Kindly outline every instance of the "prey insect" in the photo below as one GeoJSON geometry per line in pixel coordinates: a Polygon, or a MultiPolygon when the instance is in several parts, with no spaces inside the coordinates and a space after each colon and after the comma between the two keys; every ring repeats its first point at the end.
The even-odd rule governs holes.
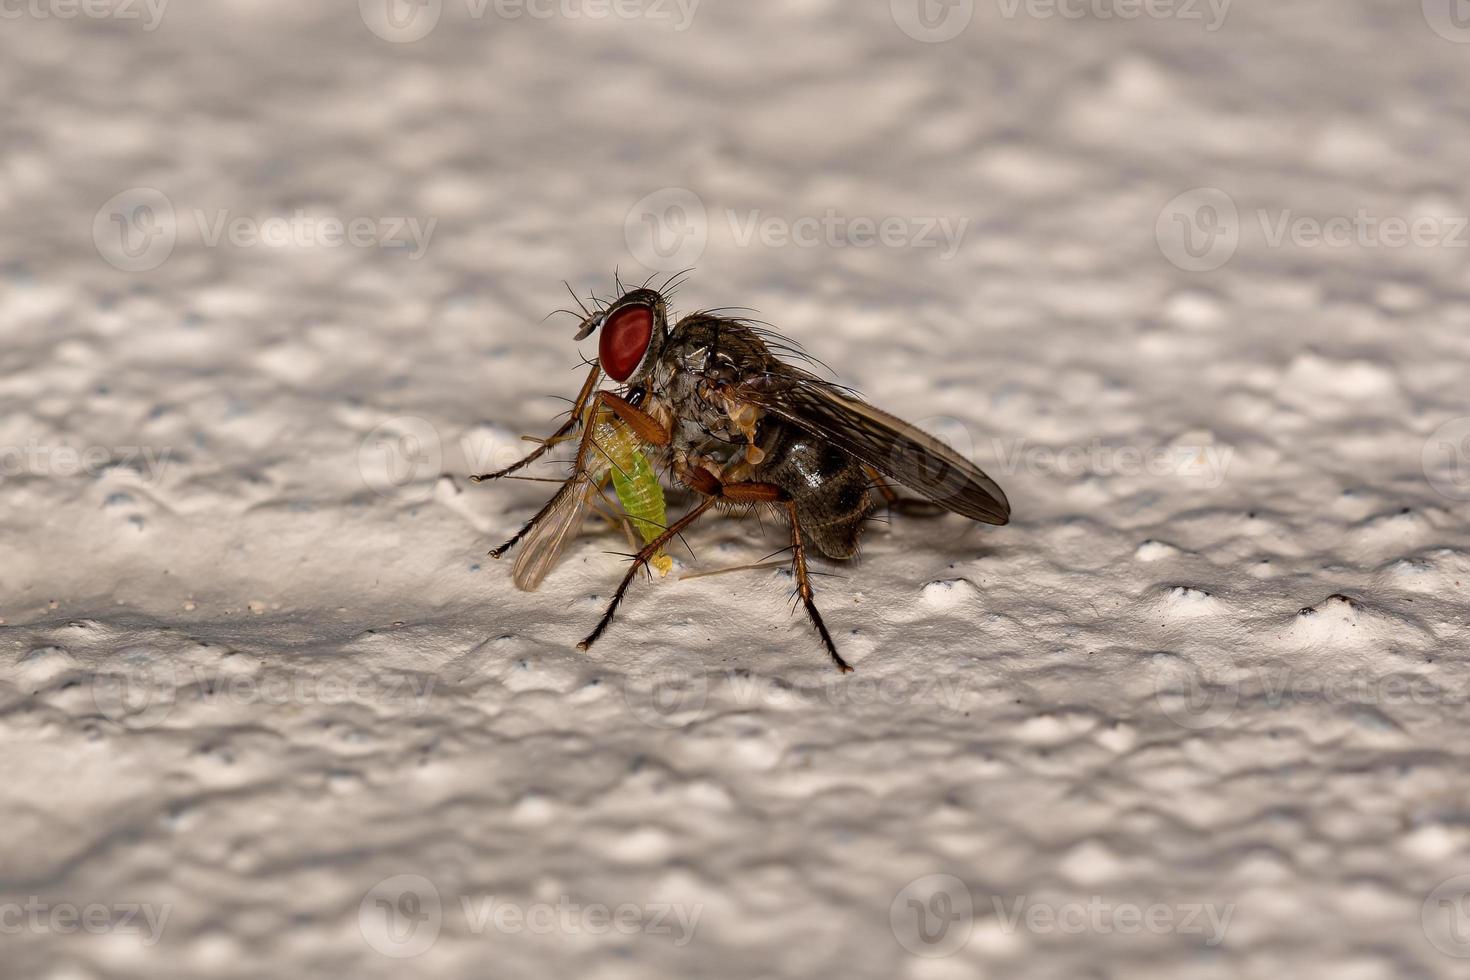
{"type": "Polygon", "coordinates": [[[538,584],[574,535],[610,475],[620,502],[644,541],[596,625],[579,646],[588,650],[608,628],[640,568],[663,559],[666,545],[712,509],[774,511],[789,528],[792,571],[797,595],[828,654],[841,671],[850,671],[815,604],[809,561],[812,550],[837,561],[854,557],[864,525],[882,497],[894,511],[915,514],[949,511],[985,524],[1006,525],[1011,511],[1003,490],[977,466],[925,432],[861,400],[853,392],[783,358],[805,359],[799,348],[757,322],[712,311],[691,312],[669,327],[665,291],[643,284],[609,302],[581,308],[578,341],[598,331],[598,353],[565,424],[526,457],[497,472],[471,477],[476,482],[507,476],[540,458],[552,445],[577,440],[571,474],[551,498],[512,538],[490,553],[498,559],[523,540],[527,545],[516,565],[515,581],[525,589],[538,584]],[[664,515],[662,493],[646,464],[657,464],[696,497],[688,511],[670,523],[664,515]],[[917,498],[899,497],[895,484],[917,494],[917,498]],[[599,387],[604,376],[617,390],[599,387]]]}
{"type": "MultiPolygon", "coordinates": [[[[513,568],[513,582],[521,589],[534,592],[580,530],[587,514],[596,507],[599,499],[606,501],[603,484],[610,481],[629,525],[647,544],[667,526],[665,497],[657,475],[633,432],[613,413],[605,409],[598,412],[590,430],[592,452],[584,469],[573,475],[574,487],[557,497],[555,507],[528,532],[513,568]]],[[[672,559],[661,550],[649,562],[665,576],[672,567],[672,559]]],[[[593,414],[589,406],[583,416],[593,414]]]]}

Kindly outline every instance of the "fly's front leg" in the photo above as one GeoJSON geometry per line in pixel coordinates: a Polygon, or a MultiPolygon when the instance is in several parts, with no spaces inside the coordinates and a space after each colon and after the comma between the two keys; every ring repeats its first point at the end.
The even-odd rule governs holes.
{"type": "Polygon", "coordinates": [[[600,377],[600,366],[594,364],[574,403],[567,421],[556,431],[527,456],[503,469],[485,474],[472,475],[468,478],[472,484],[499,478],[510,474],[528,465],[539,458],[553,446],[565,440],[572,431],[582,422],[584,411],[600,377]]]}
{"type": "Polygon", "coordinates": [[[706,498],[639,551],[634,557],[632,565],[622,580],[601,619],[589,635],[577,647],[585,652],[591,647],[611,623],[617,608],[638,571],[650,560],[671,540],[690,525],[715,504],[715,498],[706,498]]]}
{"type": "MultiPolygon", "coordinates": [[[[630,568],[622,580],[601,619],[593,630],[578,646],[584,651],[589,649],[609,626],[626,592],[639,570],[671,540],[717,503],[773,503],[784,499],[784,492],[774,484],[750,481],[724,484],[713,473],[701,467],[684,464],[677,467],[681,481],[704,497],[698,504],[637,553],[630,568]]],[[[620,412],[621,417],[638,431],[635,423],[620,412]]],[[[662,430],[666,439],[668,430],[662,430]]]]}

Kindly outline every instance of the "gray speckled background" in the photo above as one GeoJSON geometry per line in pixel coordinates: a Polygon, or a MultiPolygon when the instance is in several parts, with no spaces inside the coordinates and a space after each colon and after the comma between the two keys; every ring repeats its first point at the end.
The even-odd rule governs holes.
{"type": "Polygon", "coordinates": [[[1470,957],[1470,651],[1467,647],[1470,307],[1467,302],[1470,37],[1447,1],[1355,0],[1158,5],[1003,0],[637,4],[235,0],[92,8],[29,0],[0,17],[0,529],[0,924],[4,975],[74,980],[115,976],[760,977],[1450,977],[1470,957]],[[575,650],[622,569],[620,536],[590,526],[540,592],[520,593],[486,553],[534,510],[547,484],[465,482],[542,432],[581,379],[561,282],[601,294],[651,266],[695,265],[676,307],[752,306],[878,403],[947,437],[1000,479],[1016,508],[1010,528],[900,519],[869,533],[863,559],[818,580],[819,600],[856,675],[833,672],[775,569],[683,576],[757,561],[786,542],[774,522],[711,520],[692,531],[673,577],[637,584],[613,629],[589,655],[575,650]]]}

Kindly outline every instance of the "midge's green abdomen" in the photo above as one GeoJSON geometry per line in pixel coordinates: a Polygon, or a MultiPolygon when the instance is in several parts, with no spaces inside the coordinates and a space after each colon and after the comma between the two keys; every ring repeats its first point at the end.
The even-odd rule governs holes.
{"type": "MultiPolygon", "coordinates": [[[[648,544],[664,531],[668,524],[663,489],[652,466],[633,433],[612,412],[604,410],[598,413],[593,434],[594,452],[601,456],[601,463],[610,471],[612,483],[620,503],[638,534],[648,544]]],[[[650,560],[665,575],[672,567],[672,559],[662,550],[650,560]]]]}

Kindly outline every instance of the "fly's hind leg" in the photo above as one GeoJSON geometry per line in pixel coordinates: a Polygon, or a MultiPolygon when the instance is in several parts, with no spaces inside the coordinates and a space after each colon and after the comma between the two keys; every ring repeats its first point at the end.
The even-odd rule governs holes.
{"type": "Polygon", "coordinates": [[[814,602],[814,593],[811,586],[805,545],[803,539],[795,501],[785,501],[792,537],[793,569],[797,584],[798,594],[810,619],[837,668],[844,673],[853,672],[852,668],[838,652],[827,628],[814,602]]]}
{"type": "Polygon", "coordinates": [[[868,465],[862,468],[873,482],[873,487],[883,498],[888,509],[892,512],[912,517],[933,517],[945,513],[945,508],[931,501],[916,497],[905,497],[900,495],[885,479],[879,472],[868,465]]]}

